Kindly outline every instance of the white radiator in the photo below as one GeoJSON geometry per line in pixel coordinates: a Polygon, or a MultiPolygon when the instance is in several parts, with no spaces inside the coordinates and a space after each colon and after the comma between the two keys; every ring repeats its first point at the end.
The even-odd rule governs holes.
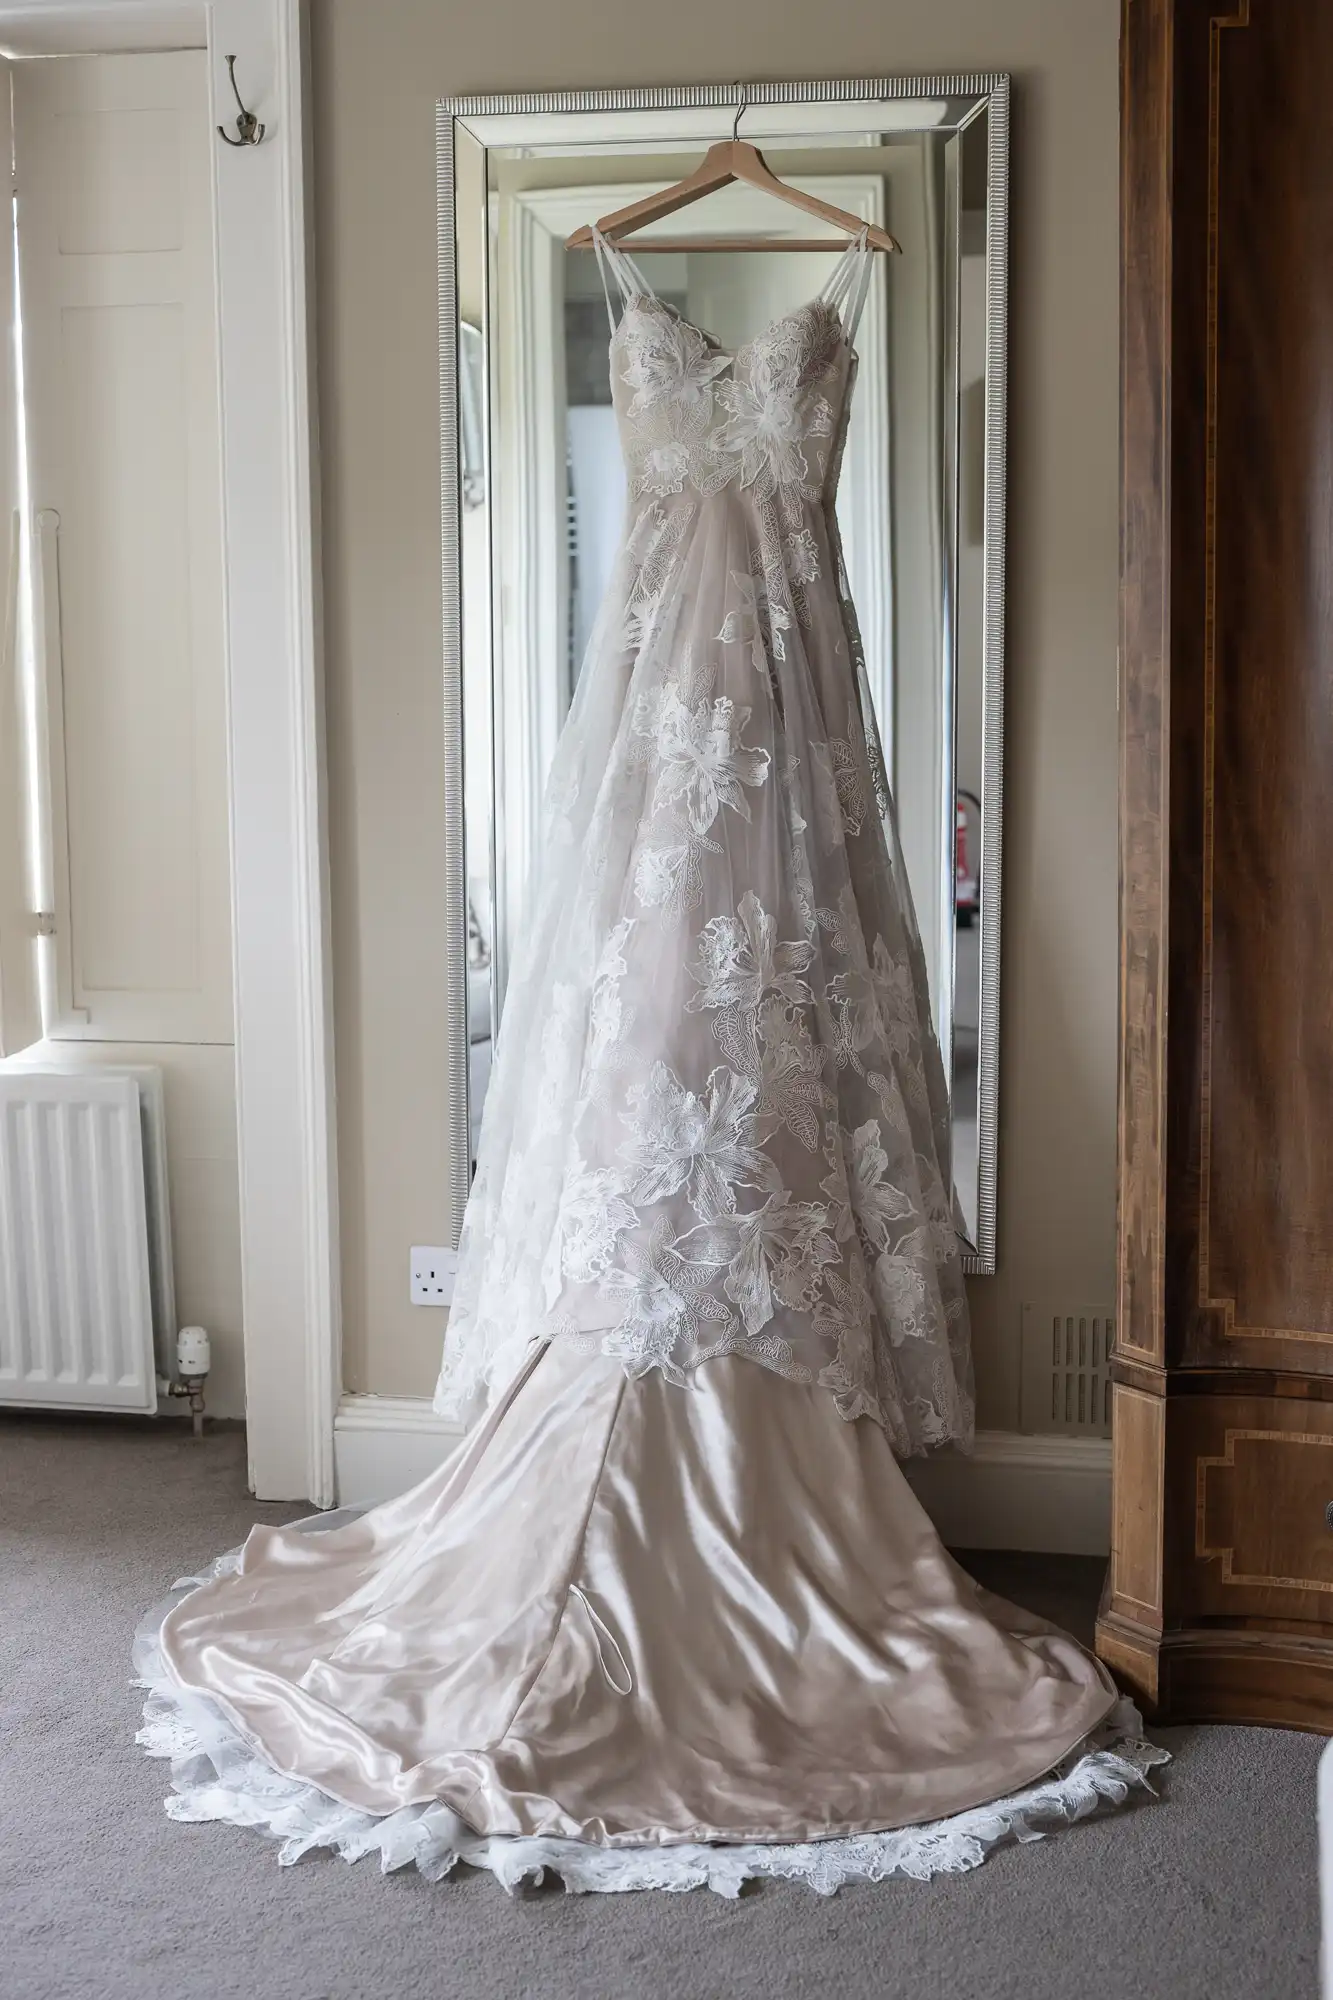
{"type": "Polygon", "coordinates": [[[169,1352],[174,1314],[159,1072],[145,1069],[68,1070],[28,1067],[21,1061],[0,1064],[0,1405],[154,1413],[157,1407],[158,1353],[169,1352]]]}

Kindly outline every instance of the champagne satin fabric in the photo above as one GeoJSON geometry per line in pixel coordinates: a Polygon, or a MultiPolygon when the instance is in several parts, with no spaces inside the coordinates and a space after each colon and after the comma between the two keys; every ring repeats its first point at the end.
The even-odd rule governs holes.
{"type": "Polygon", "coordinates": [[[946,1554],[875,1422],[842,1420],[829,1396],[728,1356],[702,1367],[684,1389],[654,1373],[630,1382],[616,1361],[560,1343],[536,1350],[480,1428],[423,1485],[342,1528],[319,1534],[256,1527],[237,1571],[194,1592],[166,1620],[161,1645],[175,1680],[214,1699],[276,1766],[371,1814],[438,1798],[480,1833],[557,1835],[601,1843],[807,1840],[933,1820],[1013,1792],[1060,1761],[1115,1705],[1110,1678],[1070,1637],[976,1587],[946,1554]]]}

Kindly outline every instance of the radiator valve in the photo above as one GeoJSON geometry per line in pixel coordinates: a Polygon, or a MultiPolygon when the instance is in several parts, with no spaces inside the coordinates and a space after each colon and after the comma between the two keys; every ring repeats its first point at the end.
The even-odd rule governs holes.
{"type": "Polygon", "coordinates": [[[173,1396],[188,1397],[195,1436],[201,1436],[204,1407],[204,1386],[210,1369],[211,1359],[209,1337],[205,1329],[198,1326],[188,1326],[180,1329],[177,1339],[177,1362],[178,1378],[169,1385],[169,1393],[173,1396]]]}

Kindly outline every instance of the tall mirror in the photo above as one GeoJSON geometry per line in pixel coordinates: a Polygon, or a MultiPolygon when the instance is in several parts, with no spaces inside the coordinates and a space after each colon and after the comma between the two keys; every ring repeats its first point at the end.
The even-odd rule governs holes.
{"type": "MultiPolygon", "coordinates": [[[[511,961],[539,851],[543,785],[620,539],[627,494],[610,397],[607,309],[595,256],[564,248],[572,231],[691,172],[709,143],[740,129],[784,180],[894,233],[902,254],[876,258],[856,341],[859,366],[837,502],[846,560],[950,1088],[956,1205],[972,1271],[993,1271],[995,1251],[1004,534],[1007,79],[977,76],[754,88],[739,107],[735,90],[703,88],[447,102],[440,107],[439,152],[446,713],[456,777],[448,861],[453,970],[455,1204],[461,1218],[511,961]]],[[[651,249],[653,235],[680,236],[680,217],[652,225],[636,238],[635,257],[651,289],[729,349],[811,299],[825,282],[836,255],[786,247],[810,235],[810,217],[738,182],[689,209],[689,237],[763,244],[740,251],[651,249]]]]}

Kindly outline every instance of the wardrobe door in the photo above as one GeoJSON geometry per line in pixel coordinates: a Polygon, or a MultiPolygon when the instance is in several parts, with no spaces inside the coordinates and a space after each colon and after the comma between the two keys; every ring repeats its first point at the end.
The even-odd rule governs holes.
{"type": "Polygon", "coordinates": [[[1328,849],[1333,780],[1333,32],[1333,10],[1322,0],[1257,0],[1232,9],[1185,8],[1177,29],[1177,328],[1174,367],[1175,548],[1172,569],[1172,1012],[1182,1006],[1181,1039],[1196,1022],[1197,1061],[1172,1064],[1175,1116],[1167,1147],[1183,1154],[1168,1210],[1171,1297],[1182,1363],[1333,1373],[1333,870],[1328,849]]]}
{"type": "Polygon", "coordinates": [[[1122,958],[1124,1003],[1115,1539],[1102,1648],[1150,1701],[1180,1713],[1333,1721],[1333,1535],[1323,1515],[1333,1490],[1333,1094],[1333,873],[1326,855],[1333,785],[1333,118],[1333,10],[1321,0],[1128,0],[1123,36],[1123,335],[1122,958]],[[1300,1656],[1300,1699],[1273,1696],[1295,1646],[1300,1656]],[[1218,1523],[1245,1515],[1230,1541],[1218,1523]]]}

